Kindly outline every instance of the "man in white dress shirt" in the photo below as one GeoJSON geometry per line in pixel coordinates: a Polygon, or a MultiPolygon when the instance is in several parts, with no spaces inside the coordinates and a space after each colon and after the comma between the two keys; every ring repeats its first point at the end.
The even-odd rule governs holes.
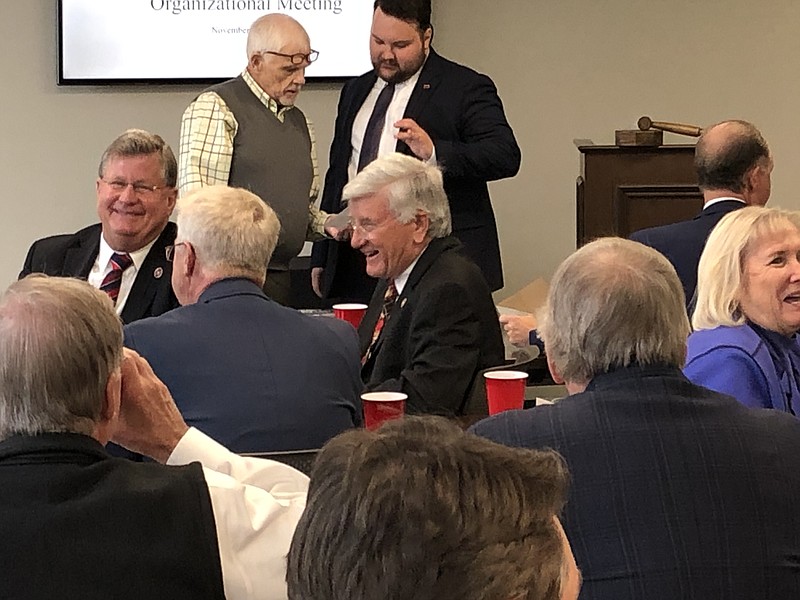
{"type": "Polygon", "coordinates": [[[123,357],[121,324],[106,295],[80,280],[35,275],[12,284],[0,299],[0,482],[0,530],[4,531],[0,563],[8,566],[0,580],[0,597],[50,598],[54,597],[286,599],[285,558],[293,531],[303,509],[308,478],[290,467],[272,461],[238,457],[183,421],[166,387],[157,379],[144,359],[129,350],[123,357]],[[110,439],[167,465],[111,458],[102,448],[110,439]]]}

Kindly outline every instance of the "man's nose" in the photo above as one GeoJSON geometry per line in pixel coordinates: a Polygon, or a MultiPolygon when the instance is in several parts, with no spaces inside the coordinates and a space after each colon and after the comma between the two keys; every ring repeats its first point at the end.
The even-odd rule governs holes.
{"type": "Polygon", "coordinates": [[[358,249],[362,247],[366,241],[360,227],[352,227],[352,233],[350,239],[350,244],[353,249],[358,249]]]}

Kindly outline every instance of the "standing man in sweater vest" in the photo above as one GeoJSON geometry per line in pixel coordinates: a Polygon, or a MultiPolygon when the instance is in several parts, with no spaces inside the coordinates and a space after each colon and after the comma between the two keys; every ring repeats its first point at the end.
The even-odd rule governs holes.
{"type": "MultiPolygon", "coordinates": [[[[284,305],[290,302],[289,261],[298,255],[305,241],[321,239],[326,233],[325,222],[328,215],[319,211],[314,204],[318,190],[318,172],[314,133],[310,122],[294,104],[305,81],[305,68],[319,56],[310,46],[308,34],[296,20],[284,14],[268,14],[255,21],[249,31],[247,42],[248,67],[238,77],[207,89],[192,102],[184,113],[181,126],[179,164],[179,189],[181,196],[198,187],[221,184],[249,189],[270,205],[278,215],[281,223],[281,235],[269,265],[264,289],[268,296],[284,305]]],[[[336,230],[328,227],[327,233],[336,236],[336,230]]]]}

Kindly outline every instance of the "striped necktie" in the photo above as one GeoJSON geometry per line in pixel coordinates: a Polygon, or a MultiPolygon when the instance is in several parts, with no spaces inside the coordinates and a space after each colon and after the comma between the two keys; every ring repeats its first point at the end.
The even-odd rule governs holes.
{"type": "Polygon", "coordinates": [[[120,290],[123,272],[134,263],[128,253],[115,253],[111,255],[110,263],[112,268],[101,283],[100,290],[106,293],[111,299],[113,304],[116,305],[120,290]]]}
{"type": "Polygon", "coordinates": [[[393,280],[389,280],[387,288],[384,294],[382,309],[374,329],[370,345],[362,360],[362,364],[367,362],[371,356],[384,325],[390,316],[394,304],[398,296],[397,289],[393,280]]]}

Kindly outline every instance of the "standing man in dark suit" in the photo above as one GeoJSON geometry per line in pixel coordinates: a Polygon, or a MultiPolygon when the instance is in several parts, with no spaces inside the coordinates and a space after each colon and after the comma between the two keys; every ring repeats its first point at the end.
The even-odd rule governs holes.
{"type": "MultiPolygon", "coordinates": [[[[491,290],[503,287],[502,267],[495,220],[487,186],[488,181],[514,176],[519,170],[521,154],[492,81],[486,76],[439,56],[431,47],[432,35],[430,0],[376,0],[370,39],[370,52],[374,70],[346,84],[341,93],[321,207],[328,212],[340,212],[342,189],[363,167],[376,157],[398,151],[443,168],[444,185],[450,204],[453,234],[463,244],[465,253],[479,266],[491,290]]],[[[375,285],[366,275],[363,258],[343,243],[323,241],[315,244],[312,256],[312,281],[318,294],[333,298],[367,299],[375,285]]]]}
{"type": "Polygon", "coordinates": [[[693,384],[681,374],[689,329],[680,282],[668,261],[656,251],[628,240],[606,238],[588,244],[568,258],[554,274],[541,328],[551,372],[555,380],[565,383],[569,396],[553,405],[503,413],[474,425],[477,434],[512,446],[555,449],[565,458],[573,479],[562,521],[583,575],[582,599],[651,600],[694,598],[779,600],[800,597],[800,522],[795,501],[800,495],[800,422],[789,414],[749,409],[732,398],[693,384]]]}
{"type": "Polygon", "coordinates": [[[691,220],[647,229],[633,233],[629,238],[654,248],[666,256],[674,266],[683,285],[687,306],[692,306],[697,279],[697,266],[708,235],[724,215],[747,205],[764,206],[770,197],[773,162],[768,145],[757,128],[748,122],[733,120],[722,122],[705,129],[696,146],[695,161],[699,187],[703,193],[704,205],[703,211],[691,220]]]}
{"type": "Polygon", "coordinates": [[[181,307],[159,317],[136,322],[125,328],[125,344],[145,357],[170,390],[184,418],[236,452],[318,449],[334,435],[361,423],[359,360],[357,334],[350,324],[336,319],[303,315],[268,298],[262,290],[269,259],[279,239],[280,224],[274,211],[257,196],[245,189],[211,186],[197,189],[178,202],[178,236],[174,248],[172,282],[181,307]]]}
{"type": "Polygon", "coordinates": [[[98,223],[72,234],[52,236],[38,240],[29,249],[20,277],[37,272],[54,276],[75,277],[88,280],[90,284],[105,291],[115,304],[116,310],[125,323],[161,314],[179,305],[170,285],[171,267],[165,256],[165,248],[174,242],[176,227],[169,220],[176,201],[177,164],[173,152],[160,136],[138,129],[126,131],[111,143],[101,158],[96,184],[98,223]]]}
{"type": "Polygon", "coordinates": [[[478,268],[461,251],[462,245],[451,235],[450,212],[440,169],[396,152],[378,159],[368,166],[345,187],[342,197],[349,202],[352,231],[351,246],[365,256],[367,274],[380,280],[359,329],[362,358],[362,378],[368,391],[401,391],[408,395],[407,409],[410,413],[463,414],[471,385],[481,369],[502,364],[504,357],[502,337],[491,293],[478,268]]]}

